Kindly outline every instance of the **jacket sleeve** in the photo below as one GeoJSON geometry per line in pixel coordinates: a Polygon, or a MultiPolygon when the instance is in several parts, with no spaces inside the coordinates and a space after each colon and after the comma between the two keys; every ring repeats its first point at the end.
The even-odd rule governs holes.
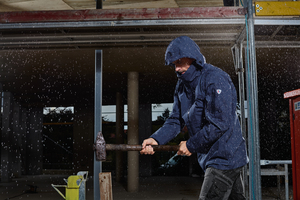
{"type": "Polygon", "coordinates": [[[173,106],[172,112],[168,119],[167,119],[163,125],[163,126],[150,136],[150,137],[154,139],[159,143],[157,144],[161,145],[165,144],[177,136],[180,132],[183,127],[183,121],[180,117],[180,103],[178,99],[177,90],[175,90],[173,106]]]}
{"type": "Polygon", "coordinates": [[[207,153],[211,147],[229,128],[232,117],[232,113],[233,97],[231,85],[227,77],[216,74],[209,74],[205,77],[206,79],[205,83],[201,84],[197,87],[195,100],[194,104],[191,108],[190,113],[190,123],[199,123],[195,133],[191,136],[187,142],[187,147],[191,153],[207,153]]]}

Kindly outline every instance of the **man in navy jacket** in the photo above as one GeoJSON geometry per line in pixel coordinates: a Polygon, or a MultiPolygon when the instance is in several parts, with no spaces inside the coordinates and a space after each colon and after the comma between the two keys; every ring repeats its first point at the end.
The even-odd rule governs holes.
{"type": "Polygon", "coordinates": [[[241,175],[242,167],[247,164],[248,160],[246,149],[245,141],[242,135],[240,126],[236,111],[237,97],[235,88],[228,74],[218,68],[206,63],[205,58],[202,54],[198,45],[187,36],[181,36],[172,41],[167,48],[165,55],[165,59],[166,65],[174,66],[178,79],[174,95],[174,100],[172,113],[163,126],[142,143],[143,149],[141,154],[154,154],[153,148],[149,145],[160,145],[165,144],[179,134],[185,125],[187,127],[190,137],[187,141],[183,141],[179,144],[180,148],[177,154],[189,156],[193,153],[197,153],[198,162],[205,172],[204,180],[200,194],[199,199],[245,199],[243,183],[241,175]]]}

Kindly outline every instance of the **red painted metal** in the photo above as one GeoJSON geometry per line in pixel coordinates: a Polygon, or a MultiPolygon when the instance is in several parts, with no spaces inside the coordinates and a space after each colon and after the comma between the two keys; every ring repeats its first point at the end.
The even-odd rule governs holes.
{"type": "Polygon", "coordinates": [[[123,9],[109,10],[105,9],[89,10],[74,10],[52,11],[33,11],[11,12],[0,13],[0,23],[12,23],[35,22],[61,22],[84,21],[107,20],[139,20],[148,19],[152,20],[157,19],[177,19],[212,18],[234,18],[243,17],[239,14],[241,9],[242,8],[234,7],[187,7],[183,8],[160,8],[150,9],[146,8],[142,9],[123,9]]]}
{"type": "Polygon", "coordinates": [[[284,98],[288,98],[289,99],[290,121],[291,141],[292,161],[293,185],[293,198],[298,200],[299,198],[300,200],[300,89],[296,90],[284,93],[284,98]]]}
{"type": "Polygon", "coordinates": [[[296,89],[298,90],[295,90],[284,93],[284,98],[290,98],[296,96],[300,96],[300,89],[296,89]]]}

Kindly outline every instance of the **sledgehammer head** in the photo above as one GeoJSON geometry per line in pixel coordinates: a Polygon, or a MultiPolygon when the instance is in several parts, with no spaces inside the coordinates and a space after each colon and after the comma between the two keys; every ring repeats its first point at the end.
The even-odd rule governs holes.
{"type": "Polygon", "coordinates": [[[94,142],[94,146],[93,148],[95,152],[96,150],[96,160],[99,161],[105,161],[106,159],[106,143],[103,136],[102,132],[100,131],[97,136],[96,139],[95,144],[94,142]]]}

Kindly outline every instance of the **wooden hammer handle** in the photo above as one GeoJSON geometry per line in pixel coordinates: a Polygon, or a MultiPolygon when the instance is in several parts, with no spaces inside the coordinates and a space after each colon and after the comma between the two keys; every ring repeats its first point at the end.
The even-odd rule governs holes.
{"type": "MultiPolygon", "coordinates": [[[[138,145],[122,144],[106,144],[106,150],[117,151],[141,151],[142,149],[142,145],[138,145]]],[[[179,150],[179,146],[177,145],[154,145],[152,146],[155,152],[156,151],[177,151],[179,150]]]]}

